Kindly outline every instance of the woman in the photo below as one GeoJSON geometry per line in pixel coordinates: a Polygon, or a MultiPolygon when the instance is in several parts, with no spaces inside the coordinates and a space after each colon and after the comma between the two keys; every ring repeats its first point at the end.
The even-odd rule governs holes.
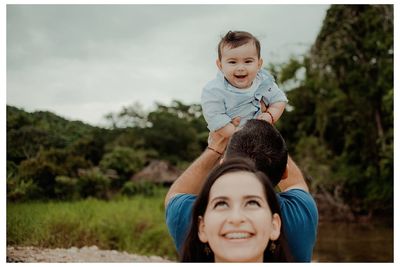
{"type": "Polygon", "coordinates": [[[241,158],[237,158],[225,162],[215,168],[209,175],[193,207],[192,224],[182,250],[181,262],[284,262],[291,261],[280,218],[280,210],[274,190],[268,178],[262,173],[256,170],[253,163],[249,160],[241,158]]]}

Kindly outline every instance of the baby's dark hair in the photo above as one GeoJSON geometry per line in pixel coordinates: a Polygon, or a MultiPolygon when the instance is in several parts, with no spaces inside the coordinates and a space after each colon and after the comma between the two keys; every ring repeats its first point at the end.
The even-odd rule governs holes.
{"type": "Polygon", "coordinates": [[[249,32],[241,31],[229,31],[226,35],[222,37],[218,45],[218,58],[220,61],[222,57],[222,53],[221,51],[224,46],[229,46],[230,48],[234,48],[239,47],[252,41],[253,41],[256,47],[258,58],[260,58],[260,43],[258,39],[250,33],[249,32]]]}

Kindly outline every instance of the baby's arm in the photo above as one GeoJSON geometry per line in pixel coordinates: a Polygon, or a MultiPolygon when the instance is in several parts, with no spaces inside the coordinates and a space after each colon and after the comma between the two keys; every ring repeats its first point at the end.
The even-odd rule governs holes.
{"type": "Polygon", "coordinates": [[[212,132],[216,132],[224,137],[230,137],[233,133],[235,128],[231,122],[232,120],[226,113],[225,106],[224,95],[220,93],[219,89],[215,87],[207,87],[203,89],[201,100],[203,115],[207,123],[208,129],[212,132]]]}
{"type": "Polygon", "coordinates": [[[262,109],[262,113],[256,118],[259,119],[264,120],[272,124],[276,123],[278,121],[282,114],[286,106],[286,102],[278,102],[270,104],[267,108],[262,100],[261,102],[262,109]]]}

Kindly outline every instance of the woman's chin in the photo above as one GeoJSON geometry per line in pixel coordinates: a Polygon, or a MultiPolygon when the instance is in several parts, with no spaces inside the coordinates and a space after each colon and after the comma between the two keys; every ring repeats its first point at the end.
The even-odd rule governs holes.
{"type": "Polygon", "coordinates": [[[246,253],[243,252],[245,251],[241,251],[240,253],[233,251],[228,252],[230,253],[225,253],[224,257],[218,258],[217,254],[216,256],[215,254],[215,261],[218,262],[262,262],[263,260],[263,254],[259,255],[255,255],[254,252],[246,253]]]}

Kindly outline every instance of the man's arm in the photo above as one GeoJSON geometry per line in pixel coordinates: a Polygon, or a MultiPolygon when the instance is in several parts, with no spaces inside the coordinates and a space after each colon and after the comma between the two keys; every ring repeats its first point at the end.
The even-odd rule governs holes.
{"type": "Polygon", "coordinates": [[[170,199],[175,195],[180,193],[193,194],[198,194],[204,181],[208,174],[211,170],[218,162],[222,155],[225,150],[227,143],[229,139],[222,136],[214,132],[215,133],[211,133],[211,142],[206,150],[184,171],[172,185],[166,195],[164,203],[166,207],[170,199]]]}
{"type": "Polygon", "coordinates": [[[288,156],[287,169],[287,178],[283,179],[279,182],[278,186],[282,192],[287,191],[291,189],[301,189],[307,192],[309,192],[309,190],[304,178],[303,174],[299,168],[291,158],[292,157],[288,156]]]}

